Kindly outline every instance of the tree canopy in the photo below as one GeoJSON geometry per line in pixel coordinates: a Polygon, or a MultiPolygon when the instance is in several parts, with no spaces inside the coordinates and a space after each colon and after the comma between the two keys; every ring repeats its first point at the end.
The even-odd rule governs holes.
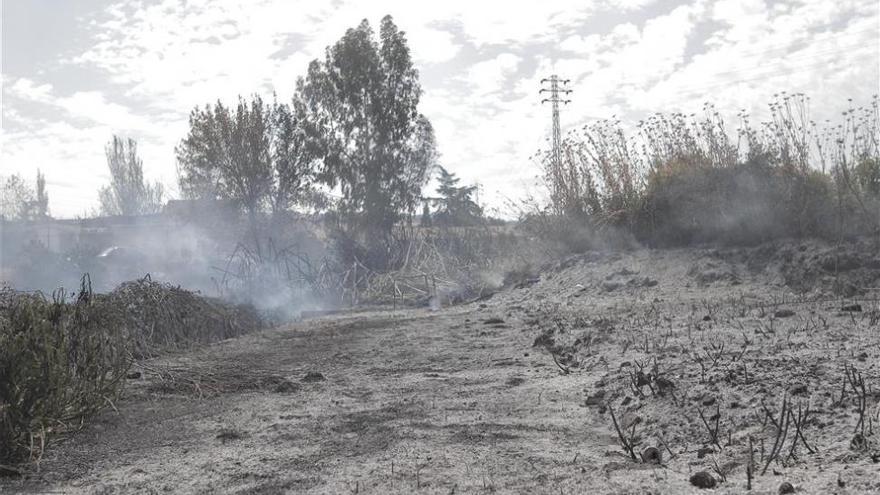
{"type": "Polygon", "coordinates": [[[49,201],[44,174],[38,168],[36,178],[35,187],[30,186],[20,174],[14,174],[7,177],[0,177],[0,217],[9,220],[35,220],[49,218],[48,205],[49,201]]]}
{"type": "Polygon", "coordinates": [[[438,224],[453,225],[471,225],[479,221],[483,213],[482,209],[473,198],[478,186],[459,186],[460,179],[440,165],[438,178],[439,182],[437,192],[441,197],[435,202],[439,203],[439,209],[435,214],[435,219],[438,224]]]}
{"type": "Polygon", "coordinates": [[[311,189],[314,152],[303,128],[302,105],[295,102],[292,106],[275,102],[269,106],[256,94],[249,102],[240,97],[236,108],[225,107],[219,100],[214,106],[194,109],[189,116],[190,132],[176,148],[180,187],[184,196],[191,199],[208,198],[235,200],[252,217],[267,209],[276,212],[283,211],[302,201],[311,189]]]}
{"type": "Polygon", "coordinates": [[[366,19],[357,28],[349,29],[338,42],[327,50],[323,61],[316,60],[311,63],[306,77],[298,82],[310,138],[315,142],[322,158],[318,176],[321,182],[341,193],[338,208],[343,227],[365,231],[369,245],[387,239],[400,216],[414,213],[436,155],[433,129],[428,119],[418,111],[421,89],[404,33],[398,29],[389,15],[381,20],[378,40],[366,19]]]}
{"type": "Polygon", "coordinates": [[[106,157],[110,175],[110,184],[101,188],[99,192],[100,212],[105,215],[139,215],[157,213],[162,209],[164,190],[160,183],[148,184],[144,178],[143,171],[143,163],[137,153],[137,143],[132,139],[123,139],[114,135],[111,141],[105,148],[106,157]]]}

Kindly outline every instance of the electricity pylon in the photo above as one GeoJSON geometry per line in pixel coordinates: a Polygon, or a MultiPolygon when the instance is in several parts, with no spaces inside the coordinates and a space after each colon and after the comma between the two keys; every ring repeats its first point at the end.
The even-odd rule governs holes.
{"type": "Polygon", "coordinates": [[[573,91],[567,88],[570,79],[561,79],[555,74],[541,80],[542,89],[540,89],[539,94],[549,93],[548,97],[541,100],[542,104],[547,103],[551,103],[552,109],[552,139],[551,162],[549,171],[552,193],[555,199],[559,199],[560,193],[559,189],[563,183],[563,177],[561,149],[561,132],[559,120],[559,104],[567,104],[572,101],[566,97],[573,91]]]}

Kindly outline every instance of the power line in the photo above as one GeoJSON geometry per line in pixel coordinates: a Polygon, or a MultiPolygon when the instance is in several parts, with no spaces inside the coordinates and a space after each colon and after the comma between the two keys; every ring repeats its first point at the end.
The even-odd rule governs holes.
{"type": "MultiPolygon", "coordinates": [[[[555,74],[547,78],[541,80],[541,87],[539,94],[547,93],[548,97],[541,100],[541,104],[550,103],[552,108],[552,130],[551,183],[555,189],[562,182],[561,155],[561,130],[559,120],[559,104],[567,104],[572,101],[566,97],[573,91],[567,88],[570,79],[561,79],[555,74]]],[[[554,191],[554,196],[558,196],[558,191],[554,191]]]]}

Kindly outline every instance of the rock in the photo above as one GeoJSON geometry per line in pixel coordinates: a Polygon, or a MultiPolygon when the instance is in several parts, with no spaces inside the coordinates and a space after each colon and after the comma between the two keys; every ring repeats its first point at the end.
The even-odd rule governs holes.
{"type": "Polygon", "coordinates": [[[301,386],[298,384],[285,379],[280,381],[273,387],[273,391],[277,393],[292,393],[296,392],[300,390],[301,386]]]}
{"type": "Polygon", "coordinates": [[[705,471],[699,471],[690,476],[690,482],[692,485],[702,489],[710,489],[715,487],[717,482],[713,476],[709,473],[705,471]]]}
{"type": "Polygon", "coordinates": [[[604,390],[600,390],[595,393],[587,397],[585,401],[585,405],[590,406],[600,406],[604,404],[605,392],[604,390]]]}
{"type": "Polygon", "coordinates": [[[793,485],[791,483],[787,482],[783,482],[779,487],[778,492],[780,495],[787,494],[791,494],[795,493],[795,489],[793,485]]]}
{"type": "Polygon", "coordinates": [[[555,346],[555,341],[553,337],[546,333],[543,333],[536,338],[533,343],[533,347],[541,347],[550,348],[555,346]]]}
{"type": "Polygon", "coordinates": [[[647,447],[640,453],[642,461],[645,463],[660,464],[662,463],[662,457],[661,453],[657,448],[653,447],[647,447]]]}
{"type": "Polygon", "coordinates": [[[216,435],[216,439],[220,439],[223,444],[225,444],[230,441],[239,440],[243,438],[243,434],[235,430],[224,428],[216,435]]]}
{"type": "Polygon", "coordinates": [[[529,287],[536,284],[540,282],[541,278],[532,277],[534,278],[528,278],[522,281],[517,283],[514,287],[516,289],[520,289],[529,287]]]}
{"type": "Polygon", "coordinates": [[[774,312],[774,317],[779,318],[785,318],[790,317],[795,315],[795,311],[788,309],[781,309],[774,312]]]}
{"type": "Polygon", "coordinates": [[[789,388],[789,395],[807,395],[809,391],[808,386],[805,384],[800,383],[794,385],[789,388]]]}
{"type": "Polygon", "coordinates": [[[315,382],[324,381],[325,377],[319,372],[308,372],[302,379],[303,382],[315,382]]]}
{"type": "Polygon", "coordinates": [[[621,287],[622,284],[620,282],[612,281],[607,281],[602,284],[603,291],[604,290],[607,292],[611,292],[621,287]]]}
{"type": "Polygon", "coordinates": [[[632,278],[627,282],[627,286],[636,288],[649,287],[653,287],[659,284],[656,280],[646,277],[642,278],[632,278]]]}
{"type": "Polygon", "coordinates": [[[866,438],[860,433],[856,433],[852,439],[850,445],[850,449],[857,451],[862,451],[867,449],[868,443],[866,438]]]}
{"type": "Polygon", "coordinates": [[[854,304],[846,305],[844,305],[841,309],[841,311],[848,312],[862,312],[863,310],[861,305],[857,303],[854,304]]]}
{"type": "Polygon", "coordinates": [[[661,394],[666,392],[664,391],[671,390],[676,388],[674,382],[667,378],[663,377],[658,377],[654,380],[661,394]]]}

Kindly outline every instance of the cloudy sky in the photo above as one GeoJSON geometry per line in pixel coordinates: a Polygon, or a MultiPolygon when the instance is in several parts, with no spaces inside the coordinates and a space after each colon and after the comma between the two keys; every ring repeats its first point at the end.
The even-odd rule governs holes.
{"type": "Polygon", "coordinates": [[[98,188],[108,180],[102,147],[115,132],[138,140],[148,176],[176,192],[173,147],[186,134],[189,109],[219,99],[230,102],[239,94],[257,93],[288,98],[309,61],[365,17],[375,25],[388,12],[408,36],[425,92],[421,107],[435,125],[443,165],[468,181],[482,183],[482,200],[497,207],[531,189],[538,171],[528,158],[544,144],[550,127],[550,108],[540,105],[539,80],[555,72],[571,80],[573,103],[564,108],[563,125],[570,129],[604,116],[634,121],[656,111],[698,111],[708,99],[730,115],[742,108],[760,116],[773,94],[784,90],[810,94],[816,119],[832,118],[852,100],[866,104],[877,91],[880,78],[880,3],[876,0],[575,0],[526,2],[455,0],[425,2],[385,0],[111,1],[2,0],[2,121],[0,174],[21,173],[32,179],[39,167],[47,176],[52,214],[69,218],[95,208],[98,188]]]}

